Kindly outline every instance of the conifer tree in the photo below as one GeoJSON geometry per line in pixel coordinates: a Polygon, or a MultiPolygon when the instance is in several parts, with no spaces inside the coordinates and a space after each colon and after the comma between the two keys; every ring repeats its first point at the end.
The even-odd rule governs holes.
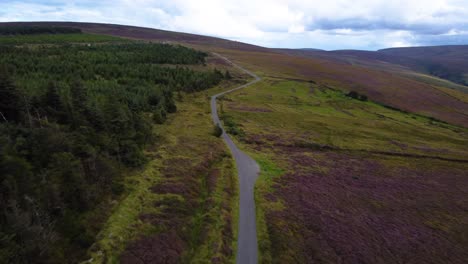
{"type": "Polygon", "coordinates": [[[21,97],[20,93],[17,88],[9,77],[4,73],[0,72],[0,122],[19,122],[21,118],[21,112],[22,106],[21,97]]]}

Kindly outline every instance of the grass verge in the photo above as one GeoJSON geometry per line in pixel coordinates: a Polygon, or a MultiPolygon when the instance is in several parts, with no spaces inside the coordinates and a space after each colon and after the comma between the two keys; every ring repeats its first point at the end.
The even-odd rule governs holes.
{"type": "Polygon", "coordinates": [[[258,263],[272,263],[271,246],[271,242],[268,230],[267,220],[266,222],[264,208],[274,211],[277,210],[281,210],[284,206],[281,200],[273,202],[263,199],[264,196],[270,193],[273,187],[273,180],[276,178],[281,176],[285,171],[282,169],[275,163],[265,154],[255,153],[250,152],[249,154],[256,160],[260,167],[260,174],[257,180],[255,188],[256,216],[257,234],[258,240],[259,258],[258,263]]]}
{"type": "Polygon", "coordinates": [[[111,216],[98,236],[98,241],[90,248],[91,263],[128,263],[143,258],[147,261],[157,262],[161,256],[182,263],[235,263],[238,217],[238,184],[235,163],[221,139],[213,135],[209,100],[211,95],[228,88],[234,84],[225,83],[220,86],[203,92],[182,95],[177,103],[178,112],[170,117],[164,125],[155,125],[154,132],[159,137],[157,145],[149,147],[146,154],[151,160],[142,170],[131,173],[125,178],[126,197],[116,204],[111,216]],[[159,244],[163,239],[168,244],[159,244]],[[151,248],[151,254],[144,250],[151,248]],[[167,248],[175,244],[177,248],[167,248]]]}

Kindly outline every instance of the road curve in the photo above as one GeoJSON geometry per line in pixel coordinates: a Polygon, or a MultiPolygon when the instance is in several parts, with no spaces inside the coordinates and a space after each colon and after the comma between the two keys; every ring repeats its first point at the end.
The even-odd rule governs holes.
{"type": "Polygon", "coordinates": [[[254,80],[248,83],[227,91],[215,95],[211,97],[211,110],[213,122],[220,125],[223,131],[222,137],[229,148],[235,160],[238,171],[239,185],[239,195],[240,199],[239,208],[239,224],[236,261],[239,264],[256,264],[258,261],[258,246],[257,241],[256,218],[254,195],[254,185],[259,173],[259,167],[255,161],[237,147],[223,128],[218,116],[216,104],[216,99],[223,95],[249,86],[261,80],[261,78],[251,72],[232,62],[228,59],[218,54],[212,53],[221,58],[254,78],[254,80]]]}

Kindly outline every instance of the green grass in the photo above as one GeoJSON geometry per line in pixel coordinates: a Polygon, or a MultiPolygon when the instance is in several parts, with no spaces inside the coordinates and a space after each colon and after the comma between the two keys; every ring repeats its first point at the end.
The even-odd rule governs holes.
{"type": "Polygon", "coordinates": [[[40,34],[38,35],[24,35],[4,36],[0,36],[0,45],[9,45],[32,44],[55,44],[78,43],[84,43],[107,42],[127,42],[131,40],[111,36],[94,34],[40,34]]]}
{"type": "MultiPolygon", "coordinates": [[[[235,263],[235,255],[237,244],[237,232],[235,232],[230,246],[233,253],[231,257],[227,258],[220,253],[223,249],[219,248],[224,244],[224,239],[221,230],[226,221],[226,217],[230,218],[232,230],[237,230],[238,226],[238,195],[236,186],[239,186],[235,172],[235,164],[233,159],[226,160],[218,167],[223,175],[228,176],[220,178],[215,191],[212,195],[213,205],[207,212],[201,211],[200,214],[200,222],[202,223],[204,218],[209,218],[212,226],[208,233],[206,241],[200,245],[194,246],[193,250],[190,254],[190,263],[211,263],[212,258],[221,259],[225,262],[231,263],[235,263]],[[232,212],[228,212],[224,209],[220,209],[226,201],[230,201],[230,206],[233,210],[232,212]],[[228,197],[226,187],[232,188],[233,195],[228,197]]],[[[201,232],[194,232],[195,237],[201,232]]]]}
{"type": "Polygon", "coordinates": [[[269,236],[267,223],[265,217],[265,213],[264,209],[267,208],[272,211],[281,210],[284,206],[281,201],[271,202],[263,198],[266,194],[271,193],[273,181],[276,178],[281,176],[285,171],[272,161],[271,158],[264,154],[250,152],[249,154],[256,160],[260,167],[260,174],[257,180],[255,188],[256,216],[257,236],[258,240],[259,258],[258,263],[272,263],[271,248],[271,242],[269,236]]]}
{"type": "Polygon", "coordinates": [[[464,147],[468,144],[466,136],[467,129],[441,122],[419,115],[406,113],[388,108],[373,102],[363,102],[349,98],[341,91],[329,89],[321,89],[309,83],[268,79],[244,90],[227,95],[228,100],[234,100],[235,108],[224,107],[226,112],[250,135],[270,135],[287,133],[294,136],[283,139],[285,143],[291,144],[314,143],[331,146],[337,148],[352,150],[383,151],[429,155],[463,159],[468,153],[464,147]],[[256,108],[265,109],[270,111],[246,111],[236,110],[245,105],[256,108]]]}
{"type": "Polygon", "coordinates": [[[159,173],[154,167],[154,163],[159,161],[154,160],[148,164],[142,172],[132,174],[125,178],[125,185],[128,191],[128,195],[119,202],[103,229],[97,237],[98,241],[95,245],[99,246],[99,250],[95,251],[90,255],[92,259],[91,263],[118,263],[120,254],[124,249],[128,241],[142,234],[154,232],[154,227],[146,224],[138,219],[139,215],[144,212],[149,213],[155,210],[152,204],[157,198],[162,198],[151,192],[149,188],[155,185],[160,178],[159,173]]]}

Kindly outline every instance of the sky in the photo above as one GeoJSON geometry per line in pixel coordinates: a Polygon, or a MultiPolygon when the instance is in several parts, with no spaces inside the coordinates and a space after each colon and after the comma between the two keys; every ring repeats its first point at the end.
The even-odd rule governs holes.
{"type": "Polygon", "coordinates": [[[283,48],[313,48],[329,50],[344,49],[353,49],[374,50],[393,47],[468,44],[468,0],[288,0],[132,0],[0,0],[0,22],[19,21],[63,21],[96,22],[141,26],[183,32],[220,37],[268,47],[283,48]]]}

